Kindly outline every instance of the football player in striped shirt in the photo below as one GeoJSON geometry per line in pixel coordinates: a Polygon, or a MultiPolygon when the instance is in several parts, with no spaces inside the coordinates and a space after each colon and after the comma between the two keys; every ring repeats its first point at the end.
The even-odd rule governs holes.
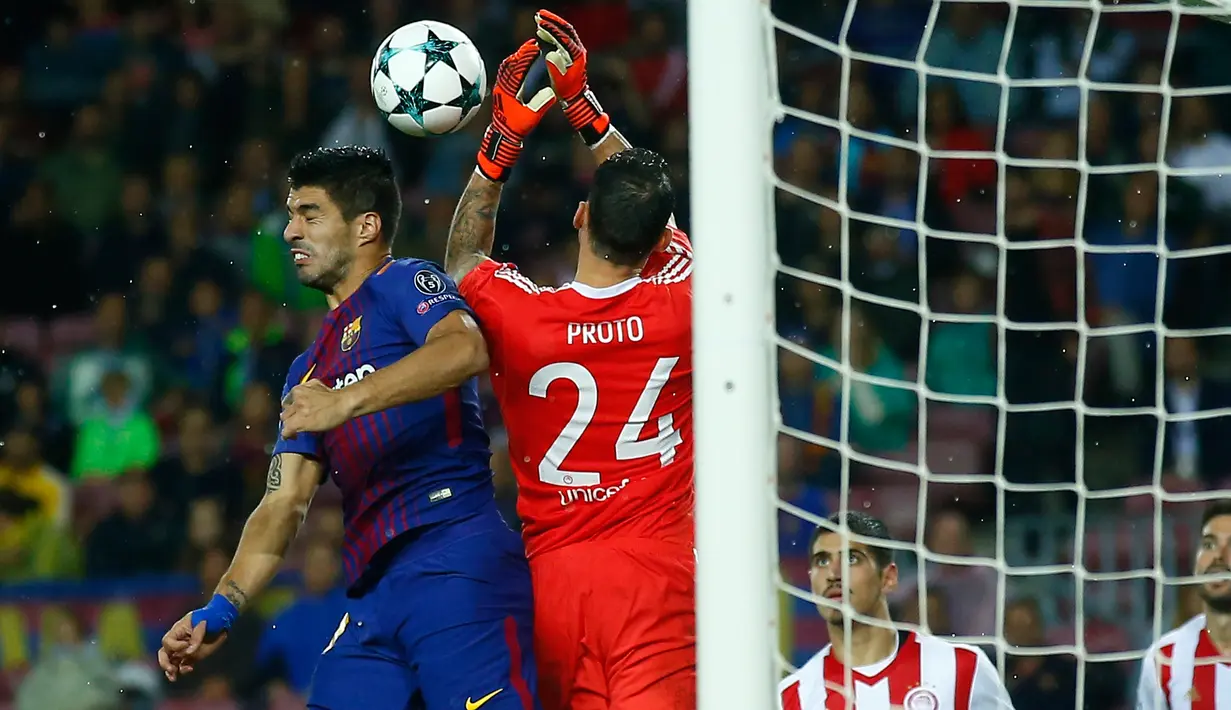
{"type": "Polygon", "coordinates": [[[876,545],[874,541],[891,539],[884,522],[859,511],[830,517],[828,526],[819,527],[811,539],[809,570],[812,592],[828,602],[817,606],[827,625],[831,643],[779,684],[779,710],[1007,710],[1014,707],[994,666],[983,652],[975,647],[951,642],[918,632],[892,629],[887,596],[897,586],[898,576],[892,549],[876,545]],[[856,615],[850,620],[850,637],[845,633],[843,599],[856,615]],[[839,531],[844,521],[848,531],[862,540],[851,539],[839,531]],[[877,620],[875,625],[861,619],[877,620]]]}
{"type": "Polygon", "coordinates": [[[288,223],[284,233],[301,283],[326,293],[331,308],[313,345],[291,365],[284,394],[284,419],[319,391],[345,391],[379,369],[407,357],[417,365],[404,385],[415,390],[408,403],[382,411],[369,410],[362,399],[350,397],[349,421],[311,434],[285,424],[274,448],[265,495],[249,519],[231,565],[208,605],[185,616],[164,637],[158,660],[172,681],[221,644],[231,623],[274,577],[319,485],[331,478],[342,491],[345,532],[343,555],[348,609],[318,663],[308,705],[315,710],[365,710],[408,707],[534,710],[537,679],[532,654],[532,603],[529,570],[520,537],[506,526],[495,505],[488,438],[483,427],[475,376],[489,365],[484,339],[452,280],[432,263],[390,256],[402,204],[390,161],[381,153],[364,147],[316,149],[294,159],[289,172],[288,223]]]}
{"type": "Polygon", "coordinates": [[[1197,588],[1205,612],[1164,635],[1151,646],[1143,660],[1139,683],[1137,710],[1231,710],[1231,578],[1231,498],[1210,503],[1202,515],[1199,549],[1194,565],[1196,575],[1219,575],[1197,588]]]}

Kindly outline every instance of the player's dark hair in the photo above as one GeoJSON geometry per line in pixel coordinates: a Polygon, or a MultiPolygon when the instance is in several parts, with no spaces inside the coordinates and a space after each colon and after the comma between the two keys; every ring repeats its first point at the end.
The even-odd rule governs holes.
{"type": "Polygon", "coordinates": [[[598,167],[589,194],[589,236],[596,252],[613,263],[623,266],[636,266],[649,256],[659,242],[675,207],[675,200],[666,161],[655,152],[642,148],[632,148],[611,156],[598,167]]]}
{"type": "Polygon", "coordinates": [[[1200,527],[1204,528],[1209,522],[1215,518],[1225,516],[1231,516],[1231,498],[1211,501],[1205,508],[1203,512],[1200,527]]]}
{"type": "MultiPolygon", "coordinates": [[[[849,511],[844,515],[837,512],[826,519],[828,524],[818,526],[814,531],[809,541],[808,550],[810,554],[818,538],[823,534],[836,533],[844,521],[848,530],[852,533],[861,537],[892,541],[893,539],[886,524],[880,519],[859,511],[849,511]]],[[[894,552],[892,548],[865,543],[871,556],[879,569],[883,570],[894,562],[894,552]]]]}
{"type": "Polygon", "coordinates": [[[349,221],[366,212],[373,212],[381,217],[383,241],[391,245],[395,237],[402,208],[401,196],[391,161],[383,151],[363,146],[345,146],[314,149],[295,155],[288,170],[288,181],[291,188],[296,189],[311,186],[322,188],[339,208],[344,219],[349,221]]]}

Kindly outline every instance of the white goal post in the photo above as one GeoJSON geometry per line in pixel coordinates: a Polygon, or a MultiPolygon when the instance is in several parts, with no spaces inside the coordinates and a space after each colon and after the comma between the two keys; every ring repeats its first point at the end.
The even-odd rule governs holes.
{"type": "Polygon", "coordinates": [[[775,517],[774,491],[777,402],[774,383],[773,248],[771,149],[770,51],[765,4],[757,0],[694,0],[688,3],[691,215],[694,256],[694,391],[696,451],[697,607],[699,702],[700,710],[756,710],[772,707],[777,659],[775,517]]]}

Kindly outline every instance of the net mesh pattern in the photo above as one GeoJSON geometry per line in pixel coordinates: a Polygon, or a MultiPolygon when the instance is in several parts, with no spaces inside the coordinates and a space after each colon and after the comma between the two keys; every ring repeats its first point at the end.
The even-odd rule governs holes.
{"type": "Polygon", "coordinates": [[[1048,656],[1072,669],[1076,707],[1127,707],[1142,650],[1192,609],[1191,574],[1199,513],[1206,500],[1223,496],[1231,469],[1231,290],[1222,274],[1231,274],[1231,124],[1231,70],[1219,56],[1231,37],[1221,6],[1016,0],[1011,2],[929,2],[866,0],[822,4],[781,0],[766,9],[777,114],[773,150],[778,259],[779,437],[779,530],[785,670],[799,665],[827,641],[807,575],[809,533],[830,514],[856,509],[883,519],[893,532],[902,582],[891,600],[895,619],[985,647],[1002,671],[1023,656],[1048,656]]]}

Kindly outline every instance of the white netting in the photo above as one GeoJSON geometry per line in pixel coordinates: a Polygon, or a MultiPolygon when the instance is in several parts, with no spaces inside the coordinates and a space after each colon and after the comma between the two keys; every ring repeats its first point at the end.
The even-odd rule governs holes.
{"type": "Polygon", "coordinates": [[[1024,656],[1075,657],[1074,706],[1113,708],[1126,703],[1140,652],[1184,611],[1200,502],[1220,495],[1231,467],[1229,305],[1231,182],[1221,176],[1231,161],[1231,70],[1224,58],[1231,28],[1212,19],[1223,7],[1032,0],[927,3],[910,0],[849,0],[849,4],[777,0],[767,13],[777,55],[773,78],[781,116],[774,140],[780,284],[778,306],[782,424],[779,471],[785,639],[782,666],[792,668],[825,643],[825,633],[807,588],[806,534],[827,514],[856,508],[886,520],[898,535],[903,584],[894,619],[917,620],[986,647],[1002,670],[1024,656]]]}

